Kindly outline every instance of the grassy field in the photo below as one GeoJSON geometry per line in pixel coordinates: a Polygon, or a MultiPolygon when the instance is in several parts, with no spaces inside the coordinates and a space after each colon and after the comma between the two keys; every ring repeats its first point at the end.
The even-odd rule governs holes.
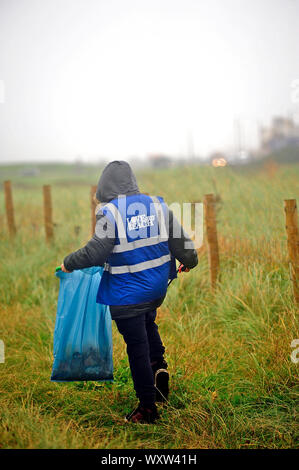
{"type": "Polygon", "coordinates": [[[5,343],[6,362],[0,365],[0,448],[295,448],[298,444],[296,405],[298,411],[298,366],[291,361],[291,341],[299,336],[297,311],[294,304],[288,266],[283,199],[298,197],[299,165],[285,165],[270,173],[263,168],[243,169],[199,167],[189,167],[139,173],[138,178],[142,191],[163,195],[167,202],[202,201],[204,193],[217,193],[217,218],[220,248],[221,280],[215,293],[210,289],[206,247],[200,250],[198,267],[172,283],[165,301],[158,313],[158,322],[166,350],[171,376],[170,404],[160,409],[161,419],[158,425],[142,425],[124,424],[123,417],[136,403],[124,344],[113,323],[115,383],[111,384],[95,383],[50,383],[53,335],[59,284],[53,272],[67,254],[85,244],[90,234],[89,184],[96,184],[100,171],[91,170],[71,174],[65,169],[45,167],[37,177],[21,177],[16,168],[2,168],[1,180],[12,178],[16,220],[18,232],[14,242],[9,241],[5,220],[3,194],[1,189],[0,235],[1,243],[0,295],[1,299],[0,337],[5,343]],[[44,182],[52,184],[55,242],[51,247],[46,245],[44,235],[41,186],[44,182]]]}

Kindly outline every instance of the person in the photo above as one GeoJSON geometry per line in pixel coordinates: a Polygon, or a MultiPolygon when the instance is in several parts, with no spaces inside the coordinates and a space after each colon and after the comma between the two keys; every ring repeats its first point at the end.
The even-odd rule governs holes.
{"type": "Polygon", "coordinates": [[[175,258],[181,263],[187,272],[198,264],[197,253],[192,242],[162,198],[141,193],[134,174],[129,164],[124,161],[113,161],[105,167],[99,180],[95,196],[100,202],[100,208],[96,210],[96,225],[94,235],[84,247],[66,256],[61,267],[63,271],[68,272],[93,266],[105,266],[97,295],[97,302],[110,306],[111,316],[125,341],[134,388],[139,402],[138,406],[124,419],[134,423],[154,423],[159,417],[156,402],[167,402],[169,390],[169,380],[168,365],[164,357],[165,351],[155,320],[158,308],[162,303],[166,295],[168,280],[175,276],[175,258]]]}

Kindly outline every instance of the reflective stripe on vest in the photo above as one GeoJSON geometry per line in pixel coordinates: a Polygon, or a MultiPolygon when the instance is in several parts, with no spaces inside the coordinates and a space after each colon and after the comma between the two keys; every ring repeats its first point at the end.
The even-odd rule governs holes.
{"type": "Polygon", "coordinates": [[[105,271],[109,271],[109,273],[114,274],[136,273],[144,270],[160,266],[168,262],[171,258],[170,254],[161,257],[139,263],[132,265],[114,266],[110,266],[110,265],[106,263],[104,269],[105,271]]]}

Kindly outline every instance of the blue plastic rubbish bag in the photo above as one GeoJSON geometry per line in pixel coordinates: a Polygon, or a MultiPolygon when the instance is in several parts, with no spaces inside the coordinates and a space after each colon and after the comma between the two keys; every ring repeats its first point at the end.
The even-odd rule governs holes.
{"type": "Polygon", "coordinates": [[[60,279],[60,285],[54,334],[54,359],[51,378],[52,381],[113,381],[112,337],[111,318],[108,306],[96,303],[96,297],[103,269],[99,267],[93,267],[66,273],[59,271],[54,274],[60,279]]]}

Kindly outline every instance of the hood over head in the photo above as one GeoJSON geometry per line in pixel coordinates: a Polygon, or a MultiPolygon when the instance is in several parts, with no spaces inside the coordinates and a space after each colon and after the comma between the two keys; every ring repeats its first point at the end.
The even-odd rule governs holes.
{"type": "Polygon", "coordinates": [[[139,190],[135,176],[129,164],[125,161],[113,161],[108,164],[104,169],[100,178],[97,186],[96,197],[101,203],[106,203],[120,195],[127,195],[138,194],[139,190]]]}

